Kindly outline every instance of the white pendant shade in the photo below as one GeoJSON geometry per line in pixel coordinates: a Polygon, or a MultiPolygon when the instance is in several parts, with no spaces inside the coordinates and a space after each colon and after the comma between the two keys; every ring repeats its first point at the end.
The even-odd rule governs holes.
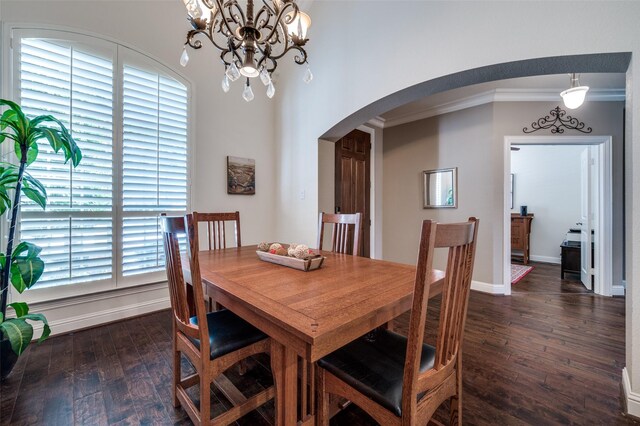
{"type": "Polygon", "coordinates": [[[585,99],[586,94],[589,89],[589,86],[580,86],[568,89],[560,93],[564,103],[565,107],[569,109],[575,109],[581,106],[585,99]]]}

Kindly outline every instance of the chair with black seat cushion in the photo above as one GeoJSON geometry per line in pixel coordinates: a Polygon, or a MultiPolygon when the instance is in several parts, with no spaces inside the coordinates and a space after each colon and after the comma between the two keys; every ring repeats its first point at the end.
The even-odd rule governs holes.
{"type": "Polygon", "coordinates": [[[362,251],[360,236],[362,229],[362,213],[346,214],[330,214],[321,212],[319,216],[319,227],[317,247],[321,251],[323,247],[324,232],[325,224],[331,224],[332,231],[331,244],[331,252],[360,255],[362,251]]]}
{"type": "Polygon", "coordinates": [[[173,397],[176,408],[182,405],[195,425],[229,424],[273,398],[275,394],[273,386],[249,398],[211,420],[211,383],[226,370],[239,361],[256,354],[269,352],[270,340],[265,334],[228,310],[207,313],[205,304],[198,259],[198,251],[195,237],[196,227],[192,214],[185,217],[162,217],[165,259],[173,318],[173,348],[174,358],[173,397]],[[191,284],[185,282],[178,237],[187,234],[187,251],[191,284]],[[181,378],[181,354],[185,355],[195,368],[196,373],[188,377],[181,378]],[[200,383],[199,408],[185,390],[200,383]]]}
{"type": "Polygon", "coordinates": [[[456,224],[437,224],[427,220],[423,222],[408,336],[403,336],[388,330],[379,330],[375,335],[358,339],[318,361],[318,424],[328,425],[328,414],[329,394],[334,394],[348,399],[370,414],[379,423],[385,425],[427,424],[438,407],[446,400],[451,402],[450,424],[459,424],[461,420],[462,401],[461,397],[462,381],[461,348],[473,268],[478,221],[471,217],[468,222],[456,224]],[[431,276],[434,248],[448,248],[448,258],[442,292],[442,299],[436,347],[423,343],[429,294],[429,284],[425,278],[431,276]]]}

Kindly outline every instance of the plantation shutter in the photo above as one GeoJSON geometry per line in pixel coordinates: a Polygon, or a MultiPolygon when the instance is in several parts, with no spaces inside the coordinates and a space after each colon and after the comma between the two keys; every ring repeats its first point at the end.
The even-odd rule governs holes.
{"type": "Polygon", "coordinates": [[[163,246],[160,233],[159,214],[182,215],[188,210],[188,114],[189,88],[168,68],[135,50],[90,36],[56,30],[18,29],[11,32],[15,67],[14,95],[29,118],[47,113],[62,121],[69,130],[82,151],[82,160],[77,168],[65,163],[63,155],[54,153],[45,138],[38,142],[38,160],[29,166],[26,171],[42,182],[47,191],[48,198],[46,211],[23,196],[18,227],[20,240],[32,242],[42,248],[41,256],[45,263],[45,273],[27,297],[37,301],[109,290],[115,288],[165,281],[163,246]]]}
{"type": "Polygon", "coordinates": [[[122,235],[122,275],[126,276],[162,270],[164,266],[164,257],[160,232],[159,214],[163,212],[170,214],[184,214],[187,209],[187,111],[188,97],[187,88],[179,82],[160,73],[125,64],[123,72],[123,152],[122,169],[123,173],[122,196],[123,212],[122,235]]]}
{"type": "Polygon", "coordinates": [[[48,199],[46,212],[24,196],[20,224],[21,238],[42,247],[42,257],[46,264],[45,272],[36,286],[47,286],[113,279],[113,177],[113,65],[111,59],[76,47],[68,42],[46,39],[22,38],[20,48],[20,101],[27,116],[50,114],[62,121],[71,132],[83,154],[82,163],[75,169],[64,163],[63,154],[54,152],[45,139],[39,141],[38,161],[28,167],[28,172],[41,181],[47,189],[48,199]]]}

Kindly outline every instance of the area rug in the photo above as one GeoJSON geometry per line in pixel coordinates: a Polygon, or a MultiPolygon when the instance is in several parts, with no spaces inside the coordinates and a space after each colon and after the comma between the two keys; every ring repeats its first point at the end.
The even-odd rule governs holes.
{"type": "Polygon", "coordinates": [[[511,264],[511,284],[515,284],[524,278],[527,274],[531,272],[534,266],[529,266],[517,264],[511,264]]]}

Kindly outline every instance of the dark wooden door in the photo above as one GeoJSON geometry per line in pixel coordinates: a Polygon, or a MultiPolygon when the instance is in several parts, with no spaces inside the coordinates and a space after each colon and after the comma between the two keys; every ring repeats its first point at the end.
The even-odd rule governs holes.
{"type": "Polygon", "coordinates": [[[335,199],[336,213],[363,213],[363,233],[361,239],[363,245],[362,256],[370,257],[370,157],[371,143],[369,134],[359,130],[355,130],[345,136],[336,143],[335,150],[335,199]]]}

